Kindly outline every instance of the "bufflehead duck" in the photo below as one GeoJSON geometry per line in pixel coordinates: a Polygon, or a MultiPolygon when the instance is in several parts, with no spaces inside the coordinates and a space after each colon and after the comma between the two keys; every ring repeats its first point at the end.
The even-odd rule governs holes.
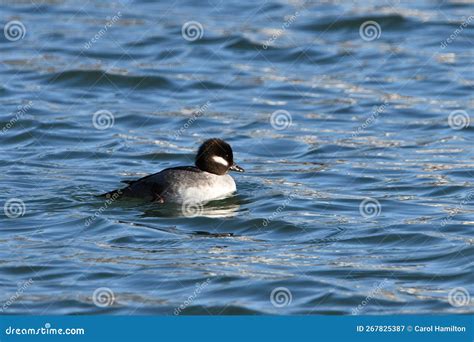
{"type": "Polygon", "coordinates": [[[226,173],[230,170],[244,173],[244,169],[233,162],[233,153],[230,145],[221,139],[213,138],[207,140],[200,146],[195,159],[195,166],[184,166],[165,169],[160,172],[132,181],[122,181],[128,184],[127,187],[104,194],[108,198],[112,197],[125,196],[145,199],[161,203],[170,202],[178,203],[189,202],[199,203],[223,198],[236,191],[236,186],[235,182],[231,176],[226,173]]]}

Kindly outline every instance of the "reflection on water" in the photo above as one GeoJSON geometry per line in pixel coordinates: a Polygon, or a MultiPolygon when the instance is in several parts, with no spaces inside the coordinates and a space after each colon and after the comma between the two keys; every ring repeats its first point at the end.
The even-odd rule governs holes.
{"type": "Polygon", "coordinates": [[[164,205],[157,204],[145,205],[146,209],[143,214],[143,217],[175,217],[194,218],[198,217],[211,218],[229,218],[239,214],[240,205],[235,199],[235,197],[226,199],[204,203],[162,204],[164,205]]]}

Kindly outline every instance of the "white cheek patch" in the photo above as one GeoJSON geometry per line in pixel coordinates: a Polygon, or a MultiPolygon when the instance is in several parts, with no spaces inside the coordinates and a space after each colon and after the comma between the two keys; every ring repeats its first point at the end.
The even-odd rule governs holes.
{"type": "Polygon", "coordinates": [[[223,158],[219,156],[213,156],[212,159],[214,162],[218,163],[227,167],[229,166],[228,162],[223,158]]]}

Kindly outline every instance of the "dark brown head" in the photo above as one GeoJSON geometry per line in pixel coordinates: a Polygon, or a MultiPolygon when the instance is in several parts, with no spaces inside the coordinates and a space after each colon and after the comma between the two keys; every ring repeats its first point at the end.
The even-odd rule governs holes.
{"type": "Polygon", "coordinates": [[[200,147],[196,156],[195,164],[200,170],[219,175],[224,175],[230,170],[240,172],[244,172],[244,170],[233,162],[233,153],[230,145],[221,139],[213,138],[212,139],[206,140],[200,147]]]}

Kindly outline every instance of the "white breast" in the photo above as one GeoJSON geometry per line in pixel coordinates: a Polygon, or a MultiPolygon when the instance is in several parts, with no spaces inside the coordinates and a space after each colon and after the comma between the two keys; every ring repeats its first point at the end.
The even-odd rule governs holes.
{"type": "Polygon", "coordinates": [[[222,175],[222,176],[206,173],[206,181],[198,182],[195,186],[189,184],[178,187],[177,192],[176,190],[174,201],[179,202],[189,202],[193,203],[206,202],[212,200],[221,199],[227,197],[231,194],[236,191],[236,184],[232,177],[228,175],[222,175]]]}

